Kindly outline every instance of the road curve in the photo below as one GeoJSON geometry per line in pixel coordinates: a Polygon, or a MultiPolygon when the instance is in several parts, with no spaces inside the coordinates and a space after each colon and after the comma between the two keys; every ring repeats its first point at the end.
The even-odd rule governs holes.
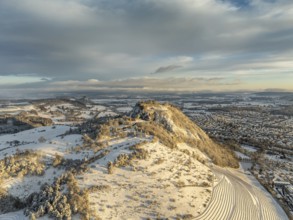
{"type": "Polygon", "coordinates": [[[216,167],[212,170],[219,179],[218,184],[214,187],[212,197],[210,202],[205,211],[194,219],[199,220],[267,220],[287,220],[288,218],[283,210],[276,202],[273,198],[262,190],[257,187],[252,185],[241,178],[237,175],[233,173],[226,169],[216,167]]]}

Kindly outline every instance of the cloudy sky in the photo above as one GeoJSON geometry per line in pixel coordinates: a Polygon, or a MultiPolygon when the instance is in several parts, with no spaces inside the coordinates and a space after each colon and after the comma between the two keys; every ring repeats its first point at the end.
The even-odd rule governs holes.
{"type": "Polygon", "coordinates": [[[293,90],[293,0],[288,0],[0,0],[0,90],[1,94],[43,91],[105,90],[198,91],[206,90],[223,91],[276,89],[293,90]]]}

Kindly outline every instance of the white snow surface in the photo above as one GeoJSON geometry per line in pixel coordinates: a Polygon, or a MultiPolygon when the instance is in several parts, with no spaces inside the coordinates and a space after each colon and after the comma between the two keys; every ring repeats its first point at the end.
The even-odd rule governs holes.
{"type": "Polygon", "coordinates": [[[142,147],[151,153],[149,158],[145,160],[137,160],[133,161],[133,165],[122,168],[115,168],[113,174],[108,174],[106,166],[107,162],[112,160],[122,153],[129,153],[128,146],[130,145],[125,145],[107,156],[92,164],[89,172],[79,178],[79,184],[85,188],[96,185],[106,185],[110,187],[109,191],[90,194],[90,201],[103,219],[138,219],[150,217],[161,216],[175,218],[178,213],[190,214],[194,215],[200,213],[205,209],[204,204],[206,204],[211,195],[211,188],[212,184],[207,180],[208,176],[213,176],[209,168],[194,160],[189,162],[189,156],[179,151],[174,151],[158,143],[148,143],[142,147]],[[209,183],[208,186],[202,186],[203,182],[209,183]],[[184,184],[178,188],[177,184],[184,184]]]}
{"type": "Polygon", "coordinates": [[[238,158],[243,159],[249,159],[251,158],[246,155],[238,151],[234,151],[238,158]]]}
{"type": "Polygon", "coordinates": [[[9,134],[0,136],[0,159],[4,159],[5,155],[10,155],[15,154],[17,149],[22,150],[37,150],[42,152],[46,154],[53,155],[56,153],[64,154],[65,150],[80,144],[82,144],[81,135],[67,135],[63,137],[62,136],[65,132],[69,131],[71,127],[63,125],[55,125],[53,126],[41,127],[28,130],[14,134],[9,134]],[[9,142],[13,141],[16,140],[20,142],[20,145],[16,146],[10,146],[9,142]],[[40,143],[39,140],[40,137],[44,137],[46,141],[44,143],[40,143]]]}
{"type": "Polygon", "coordinates": [[[118,107],[116,110],[119,112],[125,113],[129,112],[134,108],[130,107],[118,107]]]}
{"type": "Polygon", "coordinates": [[[241,149],[242,148],[250,152],[256,152],[257,150],[255,147],[247,145],[241,145],[241,149]]]}
{"type": "MultiPolygon", "coordinates": [[[[151,142],[152,137],[127,137],[125,138],[116,138],[105,140],[109,153],[104,157],[91,163],[88,171],[77,177],[79,186],[83,188],[100,185],[109,186],[110,190],[90,193],[90,203],[103,219],[140,219],[149,217],[154,218],[162,217],[174,219],[179,215],[189,214],[198,219],[249,219],[259,219],[255,216],[261,216],[265,219],[288,219],[283,211],[273,199],[253,177],[241,170],[215,168],[211,169],[182,151],[187,150],[206,162],[209,158],[197,149],[182,143],[178,145],[179,150],[172,150],[158,142],[151,142]],[[107,174],[107,163],[114,160],[121,154],[132,154],[130,147],[143,141],[149,142],[141,147],[150,154],[146,160],[133,160],[130,166],[115,168],[113,174],[107,174]]],[[[68,159],[82,159],[91,157],[100,153],[89,149],[84,149],[75,152],[74,148],[83,145],[82,134],[62,135],[74,127],[66,125],[55,125],[27,130],[16,134],[0,135],[0,160],[6,156],[15,154],[17,149],[22,150],[28,149],[38,151],[46,161],[50,161],[56,153],[68,159]],[[19,142],[18,146],[9,143],[15,140],[19,142]],[[44,138],[44,142],[39,141],[40,136],[44,138]]],[[[52,183],[54,178],[59,176],[64,170],[51,167],[45,171],[44,176],[31,176],[8,178],[2,186],[12,195],[21,198],[25,198],[34,192],[38,192],[43,183],[52,183]]],[[[87,110],[82,110],[79,117],[86,119],[92,118],[89,112],[94,111],[97,117],[112,116],[118,115],[106,107],[101,105],[87,106],[87,110]]],[[[191,136],[187,131],[175,125],[165,106],[158,110],[166,112],[164,120],[171,126],[172,130],[185,136],[191,136]]],[[[23,210],[0,215],[0,220],[13,219],[28,219],[23,214],[23,210]]],[[[15,111],[30,110],[34,109],[33,105],[8,107],[7,111],[15,111]]],[[[47,110],[63,112],[60,108],[76,108],[70,104],[52,106],[47,110]]],[[[53,119],[55,123],[72,123],[64,121],[65,117],[62,113],[59,117],[55,115],[53,119]]],[[[115,109],[119,112],[125,112],[132,109],[129,106],[115,109]]],[[[257,151],[253,147],[242,145],[243,148],[251,152],[257,151]]],[[[250,158],[239,152],[235,153],[241,158],[250,158]]],[[[52,117],[49,113],[39,113],[40,116],[52,117]]],[[[192,134],[197,139],[201,138],[196,134],[192,134]]],[[[39,219],[48,219],[47,215],[39,219]]]]}

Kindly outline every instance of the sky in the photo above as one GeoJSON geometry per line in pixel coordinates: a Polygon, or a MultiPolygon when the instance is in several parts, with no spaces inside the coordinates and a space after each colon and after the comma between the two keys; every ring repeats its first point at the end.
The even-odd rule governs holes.
{"type": "Polygon", "coordinates": [[[191,92],[204,91],[293,91],[293,0],[287,0],[20,0],[0,0],[0,93],[4,96],[10,94],[33,94],[37,92],[92,90],[162,91],[187,91],[191,92]]]}

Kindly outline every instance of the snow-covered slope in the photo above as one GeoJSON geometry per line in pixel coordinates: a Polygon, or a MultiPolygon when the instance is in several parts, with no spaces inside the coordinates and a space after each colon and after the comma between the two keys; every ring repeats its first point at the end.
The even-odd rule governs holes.
{"type": "MultiPolygon", "coordinates": [[[[9,212],[8,216],[15,216],[15,219],[24,218],[52,218],[59,219],[72,217],[78,219],[128,219],[157,218],[188,219],[201,214],[209,203],[214,182],[214,176],[210,169],[211,161],[228,165],[235,165],[225,160],[230,157],[234,159],[232,154],[213,142],[199,127],[194,124],[178,109],[168,104],[160,104],[152,102],[145,102],[137,105],[128,117],[124,116],[101,120],[92,118],[86,123],[72,127],[64,125],[58,125],[36,128],[14,134],[0,136],[0,215],[9,212]],[[221,155],[226,152],[226,158],[219,158],[210,151],[221,155]]],[[[70,106],[52,107],[50,111],[63,110],[70,106]]]]}

